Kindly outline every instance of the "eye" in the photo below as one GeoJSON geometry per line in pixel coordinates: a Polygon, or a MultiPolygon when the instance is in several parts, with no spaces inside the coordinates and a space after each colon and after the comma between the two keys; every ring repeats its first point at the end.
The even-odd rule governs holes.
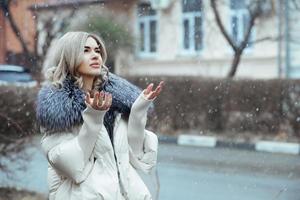
{"type": "Polygon", "coordinates": [[[84,49],[84,52],[89,52],[89,50],[88,49],[84,49]]]}

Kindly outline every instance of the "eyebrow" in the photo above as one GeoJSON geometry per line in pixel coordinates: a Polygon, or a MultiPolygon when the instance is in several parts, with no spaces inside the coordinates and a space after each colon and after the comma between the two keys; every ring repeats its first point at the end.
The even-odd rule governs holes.
{"type": "MultiPolygon", "coordinates": [[[[88,46],[84,46],[84,48],[86,48],[90,49],[92,48],[88,46]]],[[[101,49],[98,47],[94,48],[97,49],[101,49]]]]}

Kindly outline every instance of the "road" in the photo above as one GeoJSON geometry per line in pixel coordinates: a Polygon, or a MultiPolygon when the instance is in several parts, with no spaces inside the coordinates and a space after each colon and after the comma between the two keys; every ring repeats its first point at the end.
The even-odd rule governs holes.
{"type": "Polygon", "coordinates": [[[217,200],[242,200],[271,200],[275,199],[286,200],[300,200],[300,157],[292,155],[263,153],[240,150],[213,148],[198,148],[164,144],[160,146],[158,172],[160,183],[160,192],[159,199],[168,200],[190,199],[217,200]]]}
{"type": "MultiPolygon", "coordinates": [[[[272,200],[300,200],[300,156],[281,154],[276,154],[256,152],[241,150],[214,148],[186,147],[169,144],[160,144],[157,172],[158,174],[160,188],[159,199],[164,200],[180,200],[184,199],[191,200],[272,200]]],[[[16,175],[15,180],[9,181],[2,174],[0,177],[1,185],[10,185],[28,189],[44,193],[47,193],[46,176],[46,170],[47,164],[45,159],[41,152],[33,147],[31,150],[33,157],[32,161],[27,164],[27,171],[18,171],[16,175]]],[[[157,188],[157,183],[155,177],[155,171],[151,175],[144,178],[153,193],[157,188]]]]}

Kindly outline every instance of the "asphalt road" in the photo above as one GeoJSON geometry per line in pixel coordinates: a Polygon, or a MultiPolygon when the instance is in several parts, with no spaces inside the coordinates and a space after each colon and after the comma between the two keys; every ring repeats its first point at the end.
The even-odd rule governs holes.
{"type": "MultiPolygon", "coordinates": [[[[212,148],[186,147],[168,144],[160,144],[157,172],[159,179],[159,185],[155,178],[155,170],[151,175],[144,177],[152,193],[156,196],[155,192],[159,187],[159,199],[164,200],[253,200],[300,200],[300,156],[281,154],[276,154],[239,150],[212,148]]],[[[33,159],[28,163],[26,171],[17,171],[14,180],[7,180],[4,175],[0,175],[1,185],[9,185],[36,191],[47,194],[46,175],[47,162],[39,150],[33,148],[28,151],[32,151],[33,159]]]]}
{"type": "MultiPolygon", "coordinates": [[[[166,200],[180,200],[184,199],[193,200],[248,200],[271,200],[275,199],[286,200],[300,200],[300,157],[292,155],[264,153],[240,150],[213,148],[199,148],[164,144],[160,145],[158,171],[160,188],[159,199],[166,200]]],[[[150,182],[152,187],[158,185],[154,182],[156,176],[152,176],[151,179],[147,178],[147,183],[150,182]]]]}

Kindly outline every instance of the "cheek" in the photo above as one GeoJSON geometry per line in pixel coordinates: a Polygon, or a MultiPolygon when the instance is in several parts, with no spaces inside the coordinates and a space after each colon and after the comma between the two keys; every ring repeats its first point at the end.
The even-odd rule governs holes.
{"type": "Polygon", "coordinates": [[[84,56],[83,54],[82,61],[82,62],[86,64],[87,66],[89,63],[89,55],[85,54],[84,56]]]}
{"type": "Polygon", "coordinates": [[[82,60],[78,68],[77,67],[77,71],[80,73],[83,73],[87,70],[89,65],[88,60],[85,55],[84,57],[83,55],[82,60]]]}
{"type": "Polygon", "coordinates": [[[87,69],[89,65],[89,60],[87,56],[83,56],[83,58],[81,64],[81,65],[83,69],[87,69]]]}

